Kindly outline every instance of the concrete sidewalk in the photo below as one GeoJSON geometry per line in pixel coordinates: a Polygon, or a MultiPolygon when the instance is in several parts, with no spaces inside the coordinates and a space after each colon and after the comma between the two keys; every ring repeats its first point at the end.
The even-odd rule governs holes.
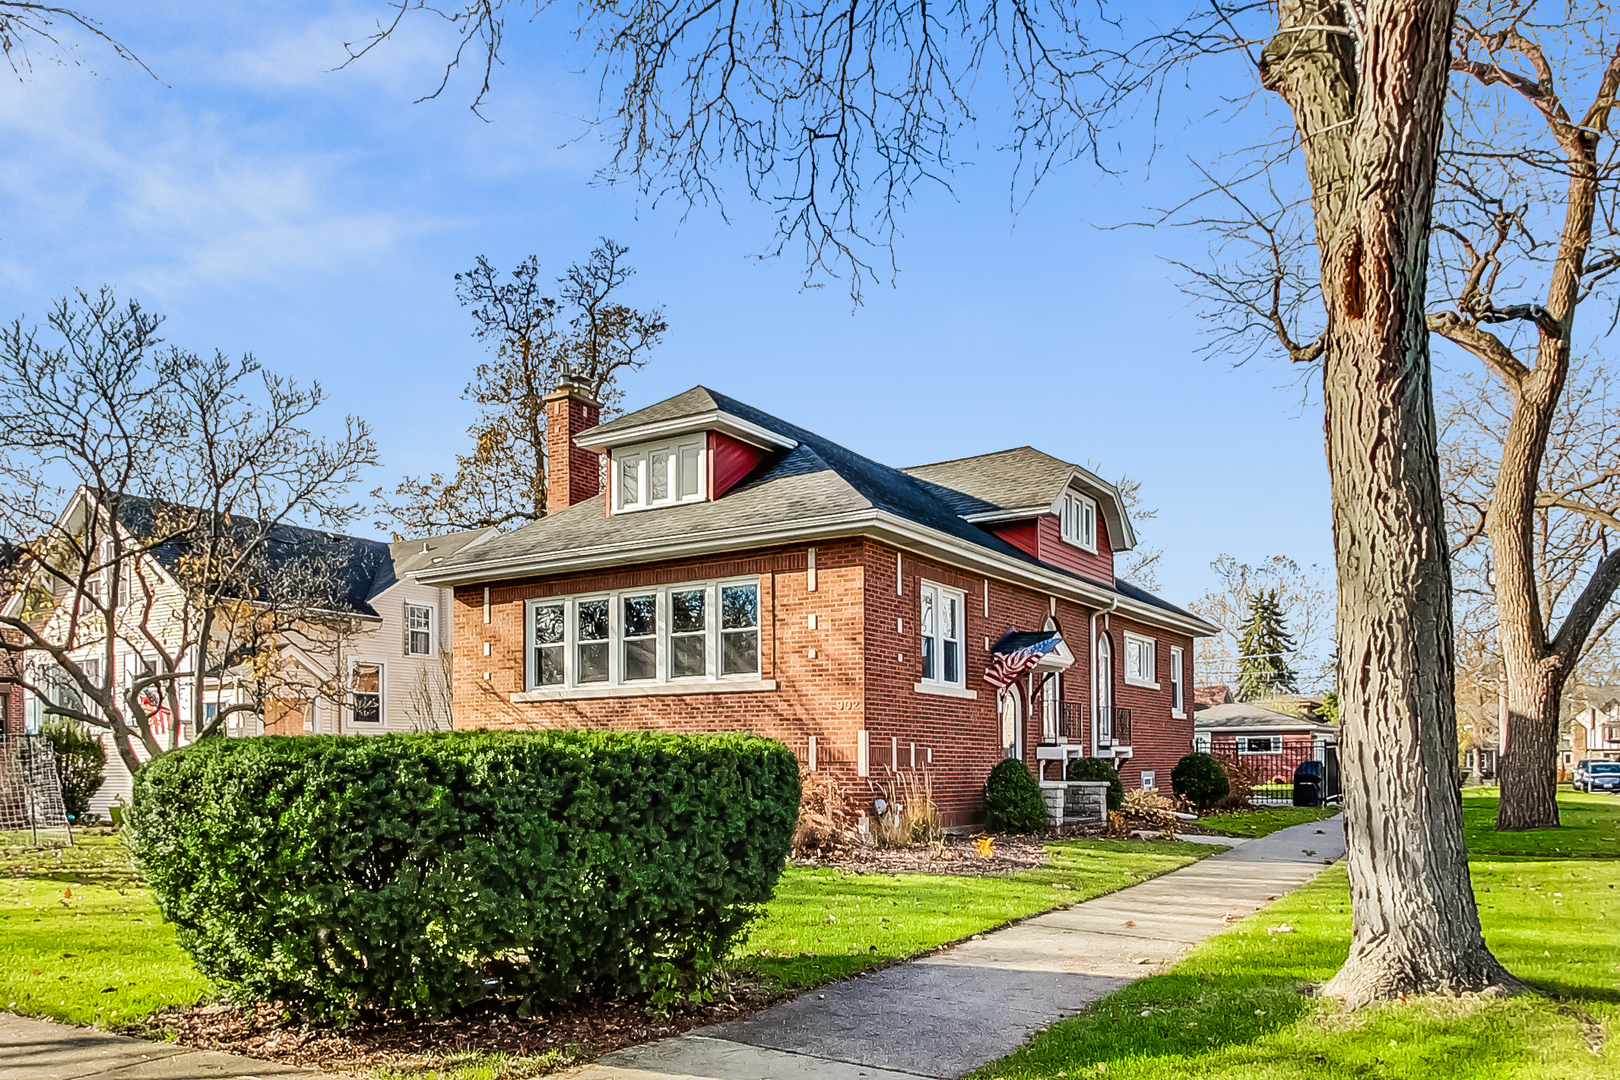
{"type": "Polygon", "coordinates": [[[228,1054],[190,1049],[173,1043],[153,1042],[100,1031],[0,1013],[0,1080],[250,1080],[276,1078],[311,1080],[337,1080],[298,1068],[264,1062],[228,1054]]]}
{"type": "Polygon", "coordinates": [[[1345,851],[1341,817],[1286,829],[1136,886],[1033,919],[918,960],[811,992],[743,1020],[712,1026],[684,1036],[622,1050],[566,1075],[572,1080],[905,1080],[957,1077],[1010,1052],[1036,1032],[1141,977],[1163,970],[1193,946],[1311,879],[1345,851]]]}

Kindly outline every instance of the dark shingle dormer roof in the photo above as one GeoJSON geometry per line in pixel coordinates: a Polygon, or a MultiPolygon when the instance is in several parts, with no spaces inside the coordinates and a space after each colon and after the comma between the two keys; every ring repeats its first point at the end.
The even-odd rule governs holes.
{"type": "Polygon", "coordinates": [[[988,511],[1050,507],[1069,483],[1078,466],[1026,446],[1003,451],[906,468],[902,472],[942,490],[941,497],[951,501],[963,515],[988,511]]]}

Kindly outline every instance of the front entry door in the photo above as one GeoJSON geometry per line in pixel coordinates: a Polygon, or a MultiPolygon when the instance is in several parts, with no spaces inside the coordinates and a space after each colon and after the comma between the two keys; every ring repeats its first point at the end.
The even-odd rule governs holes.
{"type": "Polygon", "coordinates": [[[1093,751],[1112,746],[1111,730],[1112,712],[1112,678],[1111,647],[1107,635],[1098,637],[1096,648],[1096,734],[1096,746],[1093,751]]]}
{"type": "Polygon", "coordinates": [[[999,709],[1002,743],[1005,757],[1011,758],[1020,756],[1018,750],[1018,735],[1021,710],[1019,696],[1014,686],[1002,689],[999,709]]]}

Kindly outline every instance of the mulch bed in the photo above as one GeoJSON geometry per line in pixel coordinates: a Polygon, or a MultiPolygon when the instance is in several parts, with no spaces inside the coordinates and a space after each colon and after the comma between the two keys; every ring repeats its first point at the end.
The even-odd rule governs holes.
{"type": "Polygon", "coordinates": [[[978,853],[969,837],[950,834],[937,844],[920,844],[898,849],[883,849],[853,845],[793,861],[797,866],[830,867],[856,873],[917,873],[962,876],[981,876],[1034,869],[1047,861],[1043,838],[1017,835],[995,835],[991,855],[983,856],[978,853]]]}
{"type": "Polygon", "coordinates": [[[789,996],[738,980],[728,1000],[658,1016],[649,1013],[644,1003],[632,1001],[579,1001],[559,1003],[534,1018],[509,1019],[492,1011],[430,1022],[406,1015],[368,1017],[344,1028],[302,1025],[271,1004],[240,1008],[218,1004],[165,1009],[147,1018],[137,1035],[173,1037],[181,1045],[325,1071],[354,1072],[386,1067],[401,1070],[429,1067],[461,1049],[537,1056],[560,1050],[556,1068],[572,1066],[621,1048],[680,1034],[699,1026],[740,1018],[789,996]]]}

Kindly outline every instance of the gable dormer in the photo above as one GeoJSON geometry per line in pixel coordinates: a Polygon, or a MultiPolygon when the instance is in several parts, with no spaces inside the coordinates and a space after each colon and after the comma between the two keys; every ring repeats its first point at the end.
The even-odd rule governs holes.
{"type": "Polygon", "coordinates": [[[700,388],[596,427],[573,438],[574,446],[602,454],[606,459],[608,515],[628,513],[720,499],[772,455],[798,446],[795,441],[725,410],[706,389],[700,388]]]}

